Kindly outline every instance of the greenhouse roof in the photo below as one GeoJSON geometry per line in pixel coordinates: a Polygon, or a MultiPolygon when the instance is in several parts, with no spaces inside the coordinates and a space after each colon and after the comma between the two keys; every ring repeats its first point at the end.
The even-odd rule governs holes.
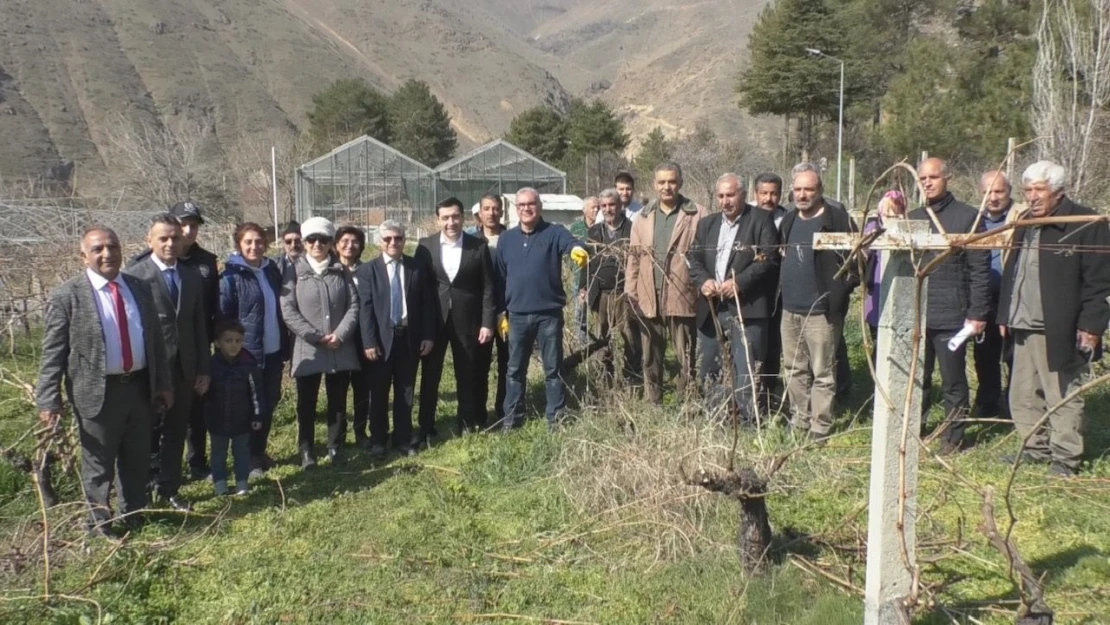
{"type": "Polygon", "coordinates": [[[326,154],[302,165],[298,168],[305,176],[311,179],[342,175],[346,175],[350,172],[362,172],[373,175],[374,174],[414,176],[431,174],[431,168],[407,156],[386,144],[367,135],[364,135],[334,149],[326,154]]]}
{"type": "Polygon", "coordinates": [[[533,180],[564,179],[566,174],[529,153],[501,139],[498,139],[439,165],[435,170],[438,179],[453,179],[457,177],[476,179],[518,178],[533,180]]]}

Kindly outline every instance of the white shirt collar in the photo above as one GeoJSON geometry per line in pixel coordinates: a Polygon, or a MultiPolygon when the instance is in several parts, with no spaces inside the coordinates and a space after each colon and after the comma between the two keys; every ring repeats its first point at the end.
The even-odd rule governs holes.
{"type": "Polygon", "coordinates": [[[163,272],[168,269],[176,269],[176,262],[172,266],[164,264],[155,254],[151,253],[150,257],[159,270],[163,272]]]}
{"type": "Polygon", "coordinates": [[[722,218],[724,224],[730,227],[735,227],[738,223],[743,213],[743,208],[736,216],[733,220],[728,219],[728,217],[722,213],[722,218]]]}
{"type": "MultiPolygon", "coordinates": [[[[91,269],[86,268],[86,274],[94,289],[98,291],[102,289],[108,284],[109,280],[105,278],[91,269]]],[[[121,283],[121,279],[117,276],[118,277],[111,282],[121,283]]]]}
{"type": "Polygon", "coordinates": [[[449,241],[441,231],[440,238],[440,245],[443,247],[462,247],[462,233],[457,237],[455,241],[449,241]]]}

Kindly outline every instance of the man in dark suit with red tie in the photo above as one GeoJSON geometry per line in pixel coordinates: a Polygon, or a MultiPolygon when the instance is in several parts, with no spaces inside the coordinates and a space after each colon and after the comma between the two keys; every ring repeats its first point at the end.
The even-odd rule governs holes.
{"type": "Polygon", "coordinates": [[[475,378],[480,348],[492,340],[495,322],[492,262],[487,243],[462,231],[463,206],[461,201],[453,197],[437,203],[436,213],[441,232],[420,240],[415,257],[429,268],[438,288],[435,342],[432,352],[422,359],[423,372],[420,385],[419,442],[428,442],[436,436],[435,419],[444,361],[448,345],[451,349],[456,380],[457,418],[459,430],[482,429],[486,423],[486,408],[479,404],[478,384],[489,382],[475,378]]]}
{"type": "Polygon", "coordinates": [[[359,322],[365,356],[372,363],[369,425],[371,454],[379,458],[385,455],[389,431],[388,406],[389,390],[393,386],[393,444],[403,456],[415,454],[411,417],[417,367],[420,358],[432,352],[435,329],[434,285],[426,267],[414,258],[404,255],[405,227],[388,219],[379,226],[377,237],[382,255],[358,268],[355,273],[359,295],[359,322]]]}

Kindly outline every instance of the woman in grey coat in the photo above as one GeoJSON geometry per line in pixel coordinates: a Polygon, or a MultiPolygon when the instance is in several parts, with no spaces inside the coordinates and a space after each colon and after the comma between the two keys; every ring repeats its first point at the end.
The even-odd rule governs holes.
{"type": "Polygon", "coordinates": [[[302,469],[316,466],[314,451],[314,430],[320,381],[324,377],[327,398],[328,456],[332,462],[338,461],[338,448],[342,441],[342,428],[346,405],[346,393],[352,371],[359,370],[356,339],[358,308],[357,291],[349,274],[332,254],[335,229],[331,222],[321,217],[313,217],[301,224],[301,234],[307,251],[285,270],[280,299],[284,322],[295,337],[292,359],[292,374],[296,381],[298,438],[302,469]]]}

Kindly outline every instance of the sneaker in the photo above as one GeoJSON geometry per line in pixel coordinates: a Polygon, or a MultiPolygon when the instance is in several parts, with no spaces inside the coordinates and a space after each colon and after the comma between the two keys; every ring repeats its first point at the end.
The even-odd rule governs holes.
{"type": "Polygon", "coordinates": [[[341,457],[338,448],[328,448],[327,453],[327,458],[330,464],[337,464],[341,462],[341,457]]]}
{"type": "Polygon", "coordinates": [[[226,481],[218,481],[214,483],[214,490],[216,495],[221,496],[226,495],[229,491],[228,485],[226,481]]]}
{"type": "Polygon", "coordinates": [[[316,467],[317,463],[314,454],[311,450],[301,450],[301,468],[304,470],[316,467]]]}
{"type": "Polygon", "coordinates": [[[374,444],[370,446],[369,452],[374,459],[382,459],[386,457],[386,446],[379,444],[374,444]]]}
{"type": "Polygon", "coordinates": [[[236,486],[236,495],[241,496],[246,496],[249,492],[248,482],[244,480],[245,481],[237,481],[236,486]]]}

